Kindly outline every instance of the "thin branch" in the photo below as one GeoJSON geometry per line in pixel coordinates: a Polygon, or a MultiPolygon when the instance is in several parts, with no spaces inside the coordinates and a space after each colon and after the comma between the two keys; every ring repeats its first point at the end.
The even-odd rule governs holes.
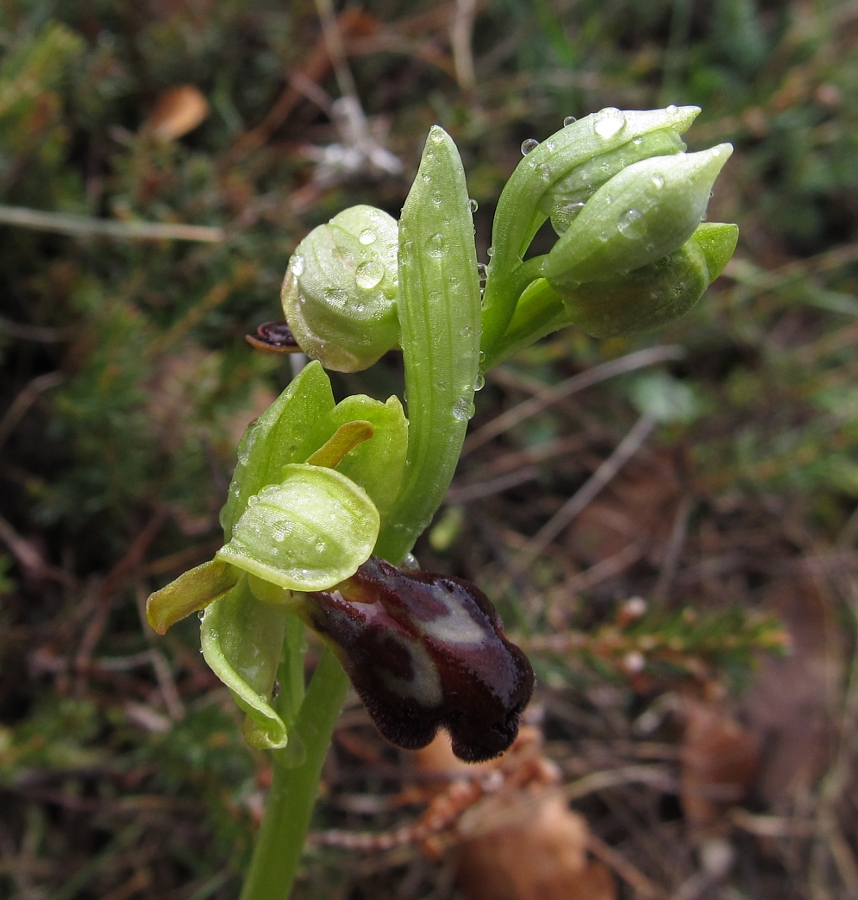
{"type": "Polygon", "coordinates": [[[20,207],[0,205],[0,224],[7,224],[31,229],[80,237],[100,236],[128,240],[179,240],[217,243],[226,240],[226,232],[223,228],[181,224],[103,219],[64,213],[43,211],[20,207]]]}

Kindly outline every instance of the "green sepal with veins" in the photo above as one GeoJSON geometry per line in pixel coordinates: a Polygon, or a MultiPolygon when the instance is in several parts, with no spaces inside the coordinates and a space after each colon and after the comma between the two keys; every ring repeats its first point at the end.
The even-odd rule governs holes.
{"type": "Polygon", "coordinates": [[[228,593],[208,606],[201,621],[201,647],[207,664],[227,687],[238,705],[247,714],[242,732],[249,745],[261,749],[281,749],[288,744],[288,726],[271,705],[272,691],[282,651],[286,626],[286,609],[259,601],[249,589],[246,578],[242,577],[228,593]]]}
{"type": "Polygon", "coordinates": [[[282,287],[281,298],[284,314],[299,345],[307,355],[335,371],[352,372],[367,368],[400,342],[397,312],[397,223],[390,215],[374,207],[359,205],[337,214],[326,224],[317,227],[302,240],[290,260],[282,287]]]}
{"type": "Polygon", "coordinates": [[[673,322],[691,309],[721,272],[734,251],[738,236],[738,226],[718,223],[706,223],[699,226],[690,239],[676,251],[645,266],[608,278],[596,280],[567,290],[557,289],[564,305],[568,323],[574,324],[591,336],[604,338],[659,328],[673,322]]]}
{"type": "Polygon", "coordinates": [[[377,509],[365,490],[335,469],[307,464],[286,465],[281,483],[268,485],[250,499],[250,503],[234,527],[231,540],[217,553],[216,558],[284,589],[297,591],[324,590],[352,575],[371,554],[379,532],[380,519],[377,509]]]}

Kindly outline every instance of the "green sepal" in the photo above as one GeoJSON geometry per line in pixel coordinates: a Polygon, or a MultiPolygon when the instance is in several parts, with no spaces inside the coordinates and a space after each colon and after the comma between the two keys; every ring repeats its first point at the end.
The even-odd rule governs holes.
{"type": "Polygon", "coordinates": [[[286,612],[284,608],[259,601],[250,590],[243,577],[234,588],[207,608],[201,623],[201,639],[202,651],[208,665],[231,692],[237,704],[247,715],[243,729],[244,738],[251,746],[261,749],[283,749],[288,743],[287,726],[271,705],[271,694],[282,652],[286,626],[286,612]]]}
{"type": "Polygon", "coordinates": [[[383,403],[365,395],[351,395],[340,402],[327,416],[328,425],[337,429],[354,420],[364,420],[371,424],[373,431],[372,438],[354,447],[335,468],[365,490],[378,511],[383,525],[398,496],[405,468],[408,440],[408,423],[400,400],[394,395],[383,403]]]}
{"type": "Polygon", "coordinates": [[[240,572],[230,565],[220,560],[211,560],[184,573],[169,584],[149,596],[146,603],[146,618],[149,625],[159,634],[164,634],[172,625],[191,614],[204,609],[232,589],[241,576],[240,572]]]}
{"type": "Polygon", "coordinates": [[[329,438],[335,429],[320,439],[317,434],[318,424],[334,407],[335,403],[329,379],[319,362],[311,362],[299,373],[271,406],[246,431],[239,445],[237,465],[231,482],[227,501],[221,512],[221,522],[227,542],[231,537],[233,528],[247,507],[249,499],[260,492],[266,485],[281,482],[285,466],[294,463],[302,463],[329,438]]]}
{"type": "Polygon", "coordinates": [[[292,464],[285,467],[280,484],[270,484],[254,496],[234,528],[231,540],[217,553],[217,558],[285,589],[300,591],[324,590],[351,576],[371,554],[379,532],[380,522],[378,511],[366,491],[337,470],[305,464],[292,464]]]}
{"type": "Polygon", "coordinates": [[[698,227],[692,236],[679,250],[648,265],[626,273],[588,283],[567,291],[561,291],[569,318],[573,323],[592,336],[602,338],[656,329],[676,320],[690,310],[703,295],[706,289],[723,268],[735,248],[738,232],[736,225],[707,223],[698,227]]]}
{"type": "Polygon", "coordinates": [[[731,144],[721,144],[709,150],[696,153],[654,157],[628,166],[617,174],[594,194],[545,258],[541,273],[555,289],[570,288],[620,272],[627,272],[649,264],[677,250],[692,235],[704,216],[714,180],[732,152],[731,144]]]}
{"type": "Polygon", "coordinates": [[[397,222],[385,212],[370,206],[358,205],[345,210],[312,231],[301,241],[289,262],[281,293],[283,310],[295,338],[304,352],[330,369],[351,373],[367,368],[400,342],[397,312],[397,222]]]}

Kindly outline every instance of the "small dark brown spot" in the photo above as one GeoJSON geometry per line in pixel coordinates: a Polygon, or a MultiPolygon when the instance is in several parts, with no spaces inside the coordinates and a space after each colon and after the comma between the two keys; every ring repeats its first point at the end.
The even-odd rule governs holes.
{"type": "Polygon", "coordinates": [[[246,340],[257,349],[267,353],[295,353],[302,352],[287,322],[282,321],[264,323],[258,327],[256,335],[246,335],[246,340]]]}

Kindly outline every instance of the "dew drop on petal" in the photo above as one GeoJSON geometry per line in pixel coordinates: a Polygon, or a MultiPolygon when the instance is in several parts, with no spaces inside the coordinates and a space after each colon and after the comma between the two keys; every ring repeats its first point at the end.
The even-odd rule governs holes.
{"type": "Polygon", "coordinates": [[[659,174],[654,174],[651,179],[651,182],[655,188],[660,189],[664,187],[665,181],[663,176],[659,174]]]}
{"type": "Polygon", "coordinates": [[[521,146],[521,150],[522,154],[526,156],[539,146],[539,141],[533,138],[528,138],[522,142],[521,146]]]}
{"type": "Polygon", "coordinates": [[[541,164],[536,170],[538,177],[544,181],[549,181],[551,177],[551,170],[549,166],[545,164],[541,164]]]}
{"type": "Polygon", "coordinates": [[[360,232],[359,239],[360,243],[364,245],[369,245],[373,243],[377,240],[377,234],[372,228],[365,228],[360,232]]]}
{"type": "Polygon", "coordinates": [[[370,290],[378,285],[384,276],[384,267],[378,257],[374,257],[365,261],[360,264],[355,271],[355,281],[358,287],[364,290],[370,290]]]}
{"type": "Polygon", "coordinates": [[[478,263],[477,267],[478,277],[481,282],[485,282],[487,275],[487,266],[482,263],[478,263]]]}
{"type": "Polygon", "coordinates": [[[304,257],[300,255],[292,256],[289,267],[293,274],[298,277],[303,273],[305,264],[304,257]]]}
{"type": "Polygon", "coordinates": [[[446,242],[443,235],[438,233],[428,239],[426,243],[426,251],[429,256],[436,258],[440,258],[444,254],[446,247],[446,242]]]}
{"type": "Polygon", "coordinates": [[[453,418],[460,422],[466,422],[473,416],[475,409],[474,405],[464,398],[460,398],[455,401],[452,412],[453,418]]]}
{"type": "Polygon", "coordinates": [[[573,124],[577,121],[577,117],[571,115],[564,118],[563,123],[563,127],[567,127],[573,124]]]}
{"type": "Polygon", "coordinates": [[[482,373],[478,373],[475,379],[473,386],[474,391],[478,391],[482,390],[485,385],[485,378],[482,373]]]}
{"type": "Polygon", "coordinates": [[[618,230],[625,236],[629,238],[635,238],[640,237],[643,233],[643,225],[642,221],[643,213],[638,209],[632,208],[622,215],[618,223],[618,230]]]}
{"type": "Polygon", "coordinates": [[[489,247],[486,252],[488,257],[492,257],[494,253],[494,249],[493,247],[489,247]]]}
{"type": "Polygon", "coordinates": [[[472,198],[468,199],[468,206],[471,213],[475,213],[479,207],[478,201],[472,198]]]}
{"type": "Polygon", "coordinates": [[[626,125],[626,119],[624,114],[619,109],[612,107],[608,107],[601,110],[594,115],[594,130],[599,137],[606,139],[613,137],[619,133],[626,125]]]}

